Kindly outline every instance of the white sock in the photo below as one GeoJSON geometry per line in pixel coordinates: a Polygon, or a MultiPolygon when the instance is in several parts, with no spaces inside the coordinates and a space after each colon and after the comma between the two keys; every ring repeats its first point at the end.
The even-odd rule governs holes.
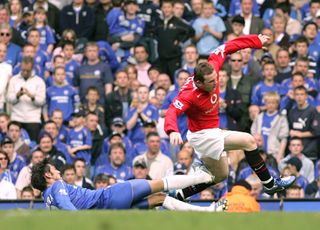
{"type": "Polygon", "coordinates": [[[192,205],[178,200],[173,198],[167,195],[162,205],[164,207],[169,210],[186,211],[190,211],[209,212],[214,212],[215,210],[215,205],[211,205],[208,207],[204,207],[192,205]]]}
{"type": "Polygon", "coordinates": [[[197,173],[190,175],[175,175],[163,178],[164,186],[164,191],[174,190],[177,189],[181,189],[194,185],[204,183],[208,183],[212,181],[213,180],[213,176],[201,171],[198,171],[197,173]]]}

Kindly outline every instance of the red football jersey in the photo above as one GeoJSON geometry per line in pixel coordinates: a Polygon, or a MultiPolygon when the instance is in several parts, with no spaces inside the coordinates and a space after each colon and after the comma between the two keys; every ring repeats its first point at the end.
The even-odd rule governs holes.
{"type": "MultiPolygon", "coordinates": [[[[213,93],[209,93],[196,87],[193,80],[193,76],[189,77],[181,88],[178,95],[170,106],[166,113],[164,130],[168,135],[172,132],[179,132],[177,124],[177,117],[183,112],[188,116],[188,127],[191,132],[199,131],[204,129],[217,128],[219,127],[219,118],[218,114],[219,110],[219,74],[217,77],[217,84],[213,93]]],[[[214,50],[208,59],[208,63],[210,63],[218,75],[218,73],[226,58],[226,56],[244,48],[262,48],[262,43],[257,35],[247,35],[235,39],[220,46],[214,50]]]]}

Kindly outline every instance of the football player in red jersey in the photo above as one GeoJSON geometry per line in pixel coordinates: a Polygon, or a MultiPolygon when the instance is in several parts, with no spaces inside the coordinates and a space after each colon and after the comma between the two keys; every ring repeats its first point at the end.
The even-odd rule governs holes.
{"type": "MultiPolygon", "coordinates": [[[[224,44],[215,49],[210,56],[207,62],[199,64],[194,71],[194,75],[188,78],[174,101],[170,106],[166,114],[165,123],[165,131],[169,135],[171,144],[182,144],[182,139],[177,126],[177,117],[183,112],[188,116],[188,129],[187,138],[190,144],[194,149],[201,161],[197,163],[195,167],[199,169],[211,172],[215,178],[213,184],[218,183],[226,179],[228,175],[228,166],[227,157],[225,151],[239,149],[244,150],[247,161],[253,170],[258,176],[264,185],[266,193],[273,194],[283,190],[290,186],[294,181],[296,177],[276,178],[271,177],[264,161],[259,154],[257,146],[253,136],[247,133],[234,131],[228,131],[219,129],[219,78],[218,73],[228,54],[231,54],[245,48],[256,48],[260,49],[269,38],[264,35],[249,35],[239,37],[224,44]]],[[[183,199],[201,191],[212,184],[201,184],[181,190],[176,193],[178,198],[183,199]]]]}

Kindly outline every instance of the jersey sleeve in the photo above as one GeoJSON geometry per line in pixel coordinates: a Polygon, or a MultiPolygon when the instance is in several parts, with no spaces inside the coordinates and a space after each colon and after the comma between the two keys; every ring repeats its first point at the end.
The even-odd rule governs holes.
{"type": "Polygon", "coordinates": [[[191,104],[191,102],[185,98],[181,96],[183,94],[179,94],[174,100],[173,102],[168,109],[166,113],[165,121],[164,126],[165,131],[167,134],[168,135],[172,132],[179,132],[178,126],[177,124],[177,120],[180,114],[186,111],[190,108],[191,104]]]}
{"type": "Polygon", "coordinates": [[[56,205],[59,209],[68,210],[72,210],[74,211],[78,209],[72,204],[72,203],[67,190],[65,183],[61,181],[57,181],[59,182],[54,183],[52,189],[53,196],[56,203],[56,205]]]}
{"type": "Polygon", "coordinates": [[[214,68],[216,72],[218,72],[223,64],[228,54],[231,54],[242,49],[249,48],[254,48],[261,49],[263,44],[262,43],[258,37],[258,35],[246,35],[227,42],[225,44],[221,45],[214,50],[211,54],[208,59],[208,61],[214,68]]]}

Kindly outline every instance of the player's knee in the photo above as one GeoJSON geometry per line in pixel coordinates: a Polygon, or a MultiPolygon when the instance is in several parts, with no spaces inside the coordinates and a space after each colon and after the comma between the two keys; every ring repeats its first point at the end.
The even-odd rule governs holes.
{"type": "Polygon", "coordinates": [[[246,138],[245,136],[246,141],[246,145],[245,150],[249,151],[253,150],[257,148],[257,146],[256,142],[254,138],[251,134],[246,134],[246,138]]]}

